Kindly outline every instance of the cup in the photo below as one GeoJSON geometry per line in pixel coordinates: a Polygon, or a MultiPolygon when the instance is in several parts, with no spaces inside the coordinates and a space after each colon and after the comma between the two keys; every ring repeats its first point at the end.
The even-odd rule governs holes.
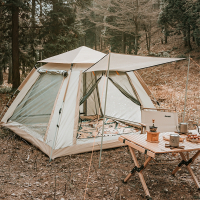
{"type": "Polygon", "coordinates": [[[179,132],[184,134],[187,133],[188,133],[188,124],[186,123],[180,123],[179,126],[179,132]]]}
{"type": "Polygon", "coordinates": [[[170,138],[169,145],[172,147],[179,147],[179,136],[180,138],[179,134],[170,134],[170,138]]]}

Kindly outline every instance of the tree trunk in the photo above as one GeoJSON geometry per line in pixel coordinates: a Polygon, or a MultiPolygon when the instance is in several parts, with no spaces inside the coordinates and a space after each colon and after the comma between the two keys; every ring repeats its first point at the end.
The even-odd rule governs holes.
{"type": "Polygon", "coordinates": [[[13,89],[17,89],[20,84],[20,80],[19,65],[19,40],[18,42],[19,34],[19,15],[19,7],[13,4],[12,7],[12,66],[13,64],[12,71],[12,85],[13,89]]]}
{"type": "Polygon", "coordinates": [[[35,0],[32,0],[32,25],[34,28],[35,22],[35,0]]]}
{"type": "MultiPolygon", "coordinates": [[[[13,57],[9,56],[9,67],[8,71],[9,69],[8,76],[8,82],[9,84],[12,83],[12,58],[13,57]]],[[[11,49],[11,44],[8,44],[8,50],[10,53],[11,49]]],[[[9,55],[10,55],[10,54],[9,53],[9,55]]]]}
{"type": "Polygon", "coordinates": [[[86,46],[86,34],[84,37],[84,46],[86,46]]]}
{"type": "Polygon", "coordinates": [[[187,38],[187,34],[185,29],[183,30],[184,40],[184,46],[187,47],[188,45],[187,38]]]}
{"type": "Polygon", "coordinates": [[[139,4],[139,0],[136,0],[136,6],[137,10],[135,20],[135,36],[136,34],[135,39],[135,49],[134,54],[137,55],[138,51],[138,44],[139,36],[139,32],[138,28],[139,30],[138,18],[138,14],[139,4]]]}
{"type": "Polygon", "coordinates": [[[166,23],[164,26],[164,34],[165,40],[165,44],[167,44],[168,35],[168,31],[166,23]]]}
{"type": "Polygon", "coordinates": [[[150,54],[150,45],[148,32],[146,32],[146,43],[148,54],[150,54]]]}
{"type": "Polygon", "coordinates": [[[42,0],[40,0],[40,16],[41,18],[43,14],[42,13],[42,0]]]}
{"type": "Polygon", "coordinates": [[[100,34],[99,41],[99,50],[102,51],[102,36],[100,34]]]}
{"type": "Polygon", "coordinates": [[[96,36],[96,30],[95,28],[94,39],[94,45],[96,51],[97,49],[96,36]]]}
{"type": "Polygon", "coordinates": [[[136,32],[135,41],[135,49],[134,54],[137,55],[138,51],[138,24],[137,21],[135,25],[136,29],[135,34],[136,32]]]}
{"type": "Polygon", "coordinates": [[[125,52],[126,50],[125,37],[125,33],[123,31],[122,33],[122,53],[127,53],[125,52]]]}
{"type": "Polygon", "coordinates": [[[31,19],[32,25],[32,29],[33,31],[32,32],[33,36],[32,34],[32,38],[31,41],[32,39],[31,43],[32,55],[34,59],[36,56],[34,45],[35,30],[34,28],[35,26],[35,0],[32,0],[32,15],[31,19]]]}
{"type": "Polygon", "coordinates": [[[149,54],[150,54],[151,40],[151,21],[150,21],[148,26],[147,29],[147,42],[148,46],[147,44],[148,49],[147,47],[148,53],[149,54]]]}
{"type": "MultiPolygon", "coordinates": [[[[2,66],[0,63],[0,85],[4,84],[3,83],[3,75],[2,70],[2,66]]],[[[1,30],[0,31],[0,49],[1,47],[3,34],[1,30]]],[[[0,19],[2,16],[2,8],[0,8],[0,19]]],[[[5,67],[4,68],[5,70],[5,67]]]]}
{"type": "Polygon", "coordinates": [[[0,66],[0,85],[4,84],[3,83],[3,73],[1,65],[0,66]]]}
{"type": "Polygon", "coordinates": [[[191,50],[192,48],[190,39],[191,39],[190,29],[190,25],[188,23],[187,36],[187,41],[189,49],[191,50]]]}

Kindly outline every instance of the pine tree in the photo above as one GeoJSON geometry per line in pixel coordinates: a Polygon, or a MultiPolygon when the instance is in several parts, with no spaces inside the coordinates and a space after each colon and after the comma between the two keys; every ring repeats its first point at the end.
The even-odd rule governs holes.
{"type": "Polygon", "coordinates": [[[62,53],[72,49],[75,48],[78,40],[77,39],[79,34],[75,23],[75,14],[73,5],[71,3],[65,2],[61,0],[60,1],[56,0],[52,0],[51,3],[52,9],[46,13],[46,17],[43,21],[42,19],[42,24],[44,28],[41,29],[41,33],[40,38],[42,40],[44,49],[44,57],[48,57],[62,53]]]}
{"type": "Polygon", "coordinates": [[[197,45],[199,45],[200,36],[199,32],[200,22],[199,24],[200,15],[199,17],[200,5],[200,1],[184,0],[164,0],[165,3],[161,13],[160,14],[158,22],[164,30],[165,34],[166,34],[165,37],[169,35],[169,28],[174,29],[174,34],[178,34],[182,33],[185,47],[186,46],[190,48],[188,49],[192,49],[191,42],[191,36],[193,36],[195,40],[197,45]]]}

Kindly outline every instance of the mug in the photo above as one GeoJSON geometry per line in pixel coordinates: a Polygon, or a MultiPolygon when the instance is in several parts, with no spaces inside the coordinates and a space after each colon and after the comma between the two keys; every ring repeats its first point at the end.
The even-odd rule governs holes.
{"type": "Polygon", "coordinates": [[[179,147],[179,134],[170,134],[170,138],[169,145],[172,147],[179,147]]]}

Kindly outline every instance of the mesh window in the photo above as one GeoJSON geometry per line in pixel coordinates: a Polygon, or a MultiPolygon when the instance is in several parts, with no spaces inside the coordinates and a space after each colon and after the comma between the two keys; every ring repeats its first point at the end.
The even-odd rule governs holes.
{"type": "Polygon", "coordinates": [[[46,131],[46,130],[49,120],[54,104],[55,100],[64,76],[61,75],[43,74],[42,73],[36,82],[31,88],[19,105],[18,105],[11,118],[9,119],[12,121],[17,122],[24,125],[32,130],[37,132],[42,135],[44,135],[46,131]]]}

